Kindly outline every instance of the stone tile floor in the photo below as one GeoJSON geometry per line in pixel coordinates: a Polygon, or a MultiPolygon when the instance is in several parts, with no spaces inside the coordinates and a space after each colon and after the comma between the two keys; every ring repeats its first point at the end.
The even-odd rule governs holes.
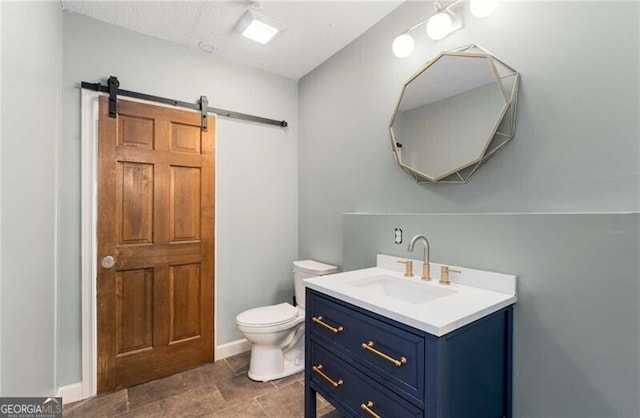
{"type": "MultiPolygon", "coordinates": [[[[245,353],[164,378],[135,386],[112,393],[65,405],[63,413],[64,417],[225,417],[231,418],[252,417],[283,418],[304,417],[304,377],[302,373],[271,382],[254,382],[247,377],[249,353],[245,353]]],[[[323,399],[318,396],[317,407],[317,416],[325,418],[337,418],[342,416],[323,399]]]]}

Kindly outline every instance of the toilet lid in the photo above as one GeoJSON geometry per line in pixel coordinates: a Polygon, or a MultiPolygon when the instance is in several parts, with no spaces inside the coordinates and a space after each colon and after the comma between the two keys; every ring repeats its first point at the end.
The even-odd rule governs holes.
{"type": "Polygon", "coordinates": [[[239,314],[236,319],[238,323],[245,324],[251,326],[273,326],[282,324],[293,320],[298,314],[298,309],[287,303],[282,303],[280,304],[261,307],[248,310],[239,314]]]}
{"type": "Polygon", "coordinates": [[[301,260],[299,261],[294,261],[294,270],[305,273],[315,275],[324,275],[336,273],[339,269],[335,266],[322,263],[312,260],[301,260]]]}

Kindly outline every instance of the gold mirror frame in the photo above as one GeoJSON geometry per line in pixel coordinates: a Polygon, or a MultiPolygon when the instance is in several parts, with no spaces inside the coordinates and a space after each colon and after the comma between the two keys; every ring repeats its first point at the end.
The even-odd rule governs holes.
{"type": "Polygon", "coordinates": [[[389,125],[389,130],[393,153],[396,161],[402,169],[420,183],[467,183],[472,177],[496,152],[504,147],[515,136],[518,89],[520,78],[519,73],[489,52],[474,44],[455,49],[442,52],[434,58],[429,61],[404,84],[399,98],[389,125]],[[501,112],[493,130],[483,147],[479,156],[461,166],[454,168],[450,171],[438,177],[430,176],[412,166],[402,163],[401,147],[396,138],[393,126],[399,111],[403,96],[410,83],[425,72],[443,57],[447,56],[481,58],[486,58],[490,64],[498,86],[505,98],[505,105],[501,112]]]}

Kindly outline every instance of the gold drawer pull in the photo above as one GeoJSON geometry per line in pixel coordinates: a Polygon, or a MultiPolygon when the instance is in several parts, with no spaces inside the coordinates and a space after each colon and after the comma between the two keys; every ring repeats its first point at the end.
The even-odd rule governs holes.
{"type": "Polygon", "coordinates": [[[360,405],[361,409],[369,414],[371,417],[376,418],[381,418],[381,416],[379,415],[372,409],[374,405],[372,401],[368,401],[367,404],[364,404],[364,403],[360,405]]]}
{"type": "Polygon", "coordinates": [[[361,343],[362,348],[371,352],[377,355],[394,364],[395,366],[400,367],[405,364],[407,361],[406,357],[402,356],[399,360],[395,359],[380,351],[374,348],[374,341],[370,341],[367,343],[361,343]]]}
{"type": "Polygon", "coordinates": [[[325,374],[322,370],[323,366],[321,364],[317,365],[313,365],[313,370],[322,377],[328,382],[335,388],[343,384],[343,380],[341,378],[337,381],[335,381],[325,374]]]}
{"type": "Polygon", "coordinates": [[[341,326],[336,327],[338,328],[328,325],[327,323],[323,322],[323,317],[321,316],[317,316],[319,317],[312,317],[312,321],[324,327],[334,333],[338,333],[344,331],[344,328],[341,326]]]}

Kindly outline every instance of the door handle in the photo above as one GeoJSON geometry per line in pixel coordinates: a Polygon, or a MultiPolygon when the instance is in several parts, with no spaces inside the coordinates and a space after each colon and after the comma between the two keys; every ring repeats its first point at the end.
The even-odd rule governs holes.
{"type": "Polygon", "coordinates": [[[109,255],[104,257],[103,258],[101,261],[101,266],[106,269],[112,268],[114,266],[115,262],[115,260],[113,256],[109,255]]]}

